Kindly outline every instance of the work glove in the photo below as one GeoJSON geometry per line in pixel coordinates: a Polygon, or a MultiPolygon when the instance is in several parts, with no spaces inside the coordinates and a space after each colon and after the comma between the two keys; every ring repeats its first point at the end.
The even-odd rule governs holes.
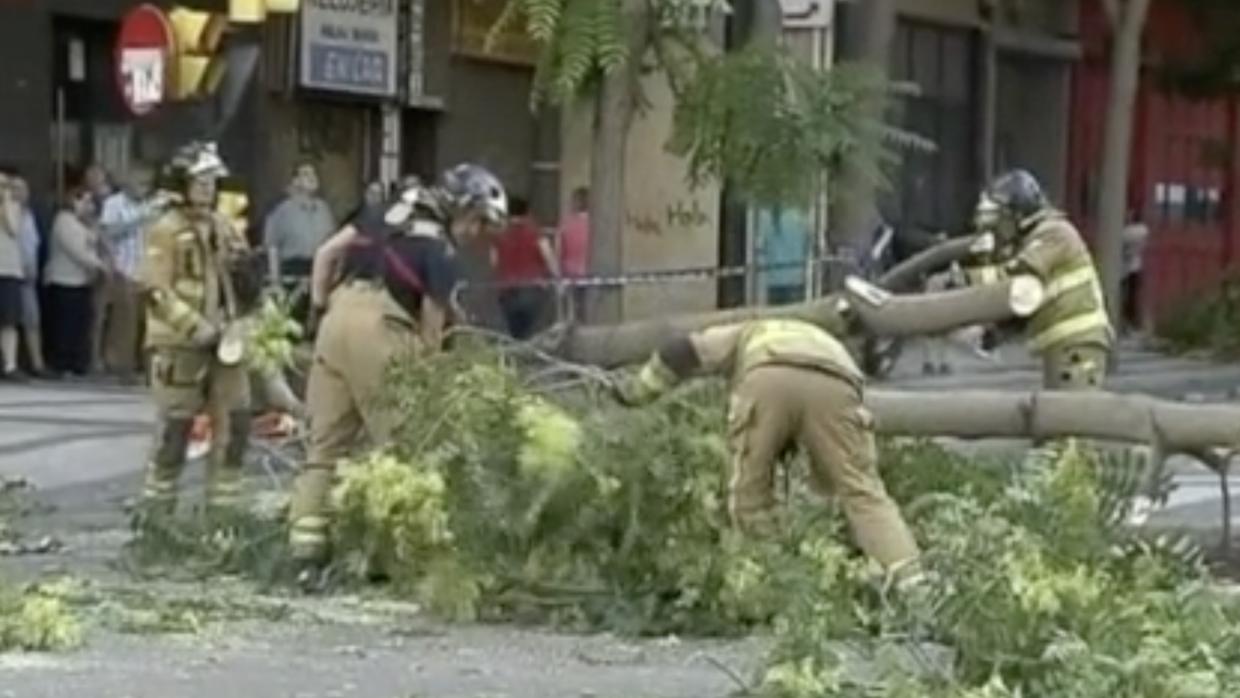
{"type": "Polygon", "coordinates": [[[206,322],[200,322],[191,336],[191,342],[195,347],[206,349],[213,348],[218,344],[221,334],[218,328],[211,324],[206,322]]]}

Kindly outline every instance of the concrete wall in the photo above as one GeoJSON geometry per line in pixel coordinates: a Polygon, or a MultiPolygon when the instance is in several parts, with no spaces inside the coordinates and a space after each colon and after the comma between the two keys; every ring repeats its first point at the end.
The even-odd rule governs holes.
{"type": "MultiPolygon", "coordinates": [[[[628,137],[626,184],[626,219],[622,249],[622,268],[631,271],[717,265],[718,253],[720,189],[712,184],[693,191],[688,184],[685,162],[663,150],[671,131],[672,95],[662,75],[650,75],[642,81],[649,107],[635,119],[628,137]]],[[[652,286],[631,286],[623,293],[623,318],[636,319],[715,308],[717,287],[713,281],[696,281],[652,286]]],[[[561,179],[562,205],[566,206],[570,191],[589,182],[592,111],[588,104],[565,110],[561,179]]]]}

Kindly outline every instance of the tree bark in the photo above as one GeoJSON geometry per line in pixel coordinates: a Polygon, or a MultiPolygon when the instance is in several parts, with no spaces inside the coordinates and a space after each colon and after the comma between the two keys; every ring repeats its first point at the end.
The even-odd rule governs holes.
{"type": "MultiPolygon", "coordinates": [[[[869,235],[878,224],[876,200],[876,184],[868,179],[862,170],[845,163],[838,182],[836,212],[830,235],[830,242],[833,247],[847,246],[856,252],[866,249],[869,235]]],[[[868,0],[850,5],[854,18],[850,23],[843,59],[868,64],[879,77],[887,77],[896,20],[894,2],[890,0],[868,0]]],[[[861,118],[880,120],[884,117],[882,103],[876,100],[861,118]]]]}
{"type": "Polygon", "coordinates": [[[1026,438],[1035,440],[1072,437],[1152,445],[1156,453],[1197,455],[1215,449],[1240,449],[1240,407],[1229,405],[1196,405],[1164,401],[1140,395],[1120,395],[1103,392],[1048,391],[1024,393],[997,391],[966,391],[932,392],[867,389],[866,404],[875,414],[879,433],[910,436],[946,436],[967,439],[994,438],[1026,438]]]}
{"type": "Polygon", "coordinates": [[[1134,114],[1141,70],[1141,43],[1150,0],[1109,0],[1105,5],[1112,31],[1110,96],[1108,104],[1101,176],[1098,222],[1098,248],[1101,277],[1107,307],[1113,323],[1118,326],[1122,309],[1121,284],[1124,271],[1122,251],[1122,233],[1126,218],[1128,181],[1134,114]]]}
{"type": "MultiPolygon", "coordinates": [[[[623,65],[604,76],[595,100],[590,177],[590,220],[591,224],[590,253],[592,273],[609,276],[619,275],[623,269],[623,236],[627,205],[625,189],[627,143],[629,129],[635,112],[640,65],[647,48],[647,0],[622,0],[627,24],[629,56],[623,65]]],[[[593,291],[595,298],[587,314],[593,322],[617,322],[622,316],[622,289],[617,287],[599,287],[593,291]]]]}
{"type": "MultiPolygon", "coordinates": [[[[838,311],[839,295],[833,295],[814,301],[788,306],[749,308],[672,316],[637,322],[568,328],[563,334],[551,333],[540,340],[548,349],[571,361],[609,368],[642,361],[662,343],[677,335],[686,334],[712,326],[762,318],[784,317],[802,319],[836,330],[843,324],[838,311]]],[[[909,291],[926,274],[946,267],[970,254],[975,238],[969,237],[951,240],[924,251],[888,271],[878,282],[882,287],[893,292],[909,291]]]]}

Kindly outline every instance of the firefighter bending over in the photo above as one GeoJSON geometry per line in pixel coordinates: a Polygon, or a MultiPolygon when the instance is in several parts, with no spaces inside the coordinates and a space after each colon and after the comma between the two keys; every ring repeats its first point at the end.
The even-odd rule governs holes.
{"type": "Polygon", "coordinates": [[[805,322],[789,320],[761,320],[712,328],[668,342],[650,358],[638,375],[616,385],[617,398],[629,407],[649,403],[695,373],[727,373],[731,384],[728,425],[732,464],[728,509],[734,524],[743,531],[763,535],[775,530],[775,472],[778,459],[789,446],[799,445],[807,450],[811,460],[810,483],[817,494],[838,496],[858,546],[895,578],[908,577],[917,566],[918,548],[896,504],[888,494],[878,469],[873,417],[863,404],[864,376],[842,344],[828,332],[805,322]]]}
{"type": "MultiPolygon", "coordinates": [[[[445,322],[450,318],[451,298],[457,287],[457,276],[447,239],[478,234],[506,218],[506,194],[496,178],[482,167],[463,165],[447,172],[438,187],[409,186],[381,221],[367,221],[344,230],[325,245],[325,254],[339,257],[339,283],[328,298],[316,340],[306,404],[310,425],[309,457],[295,483],[290,515],[290,543],[299,568],[299,582],[308,592],[321,587],[329,550],[329,498],[337,462],[354,454],[359,438],[365,435],[374,446],[387,441],[392,425],[379,400],[386,368],[398,357],[413,357],[440,349],[445,322]]],[[[329,257],[319,257],[315,265],[334,263],[329,257]]]]}

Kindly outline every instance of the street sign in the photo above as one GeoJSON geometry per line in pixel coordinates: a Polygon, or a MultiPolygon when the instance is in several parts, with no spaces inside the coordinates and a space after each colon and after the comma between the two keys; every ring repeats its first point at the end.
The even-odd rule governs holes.
{"type": "Polygon", "coordinates": [[[173,34],[167,19],[161,9],[145,3],[133,9],[123,18],[115,49],[117,79],[122,98],[127,108],[136,116],[142,116],[150,113],[167,98],[168,87],[167,78],[169,57],[173,47],[173,34]]]}
{"type": "Polygon", "coordinates": [[[320,90],[385,97],[397,96],[398,0],[306,0],[301,7],[301,54],[300,77],[302,86],[320,90]]]}

